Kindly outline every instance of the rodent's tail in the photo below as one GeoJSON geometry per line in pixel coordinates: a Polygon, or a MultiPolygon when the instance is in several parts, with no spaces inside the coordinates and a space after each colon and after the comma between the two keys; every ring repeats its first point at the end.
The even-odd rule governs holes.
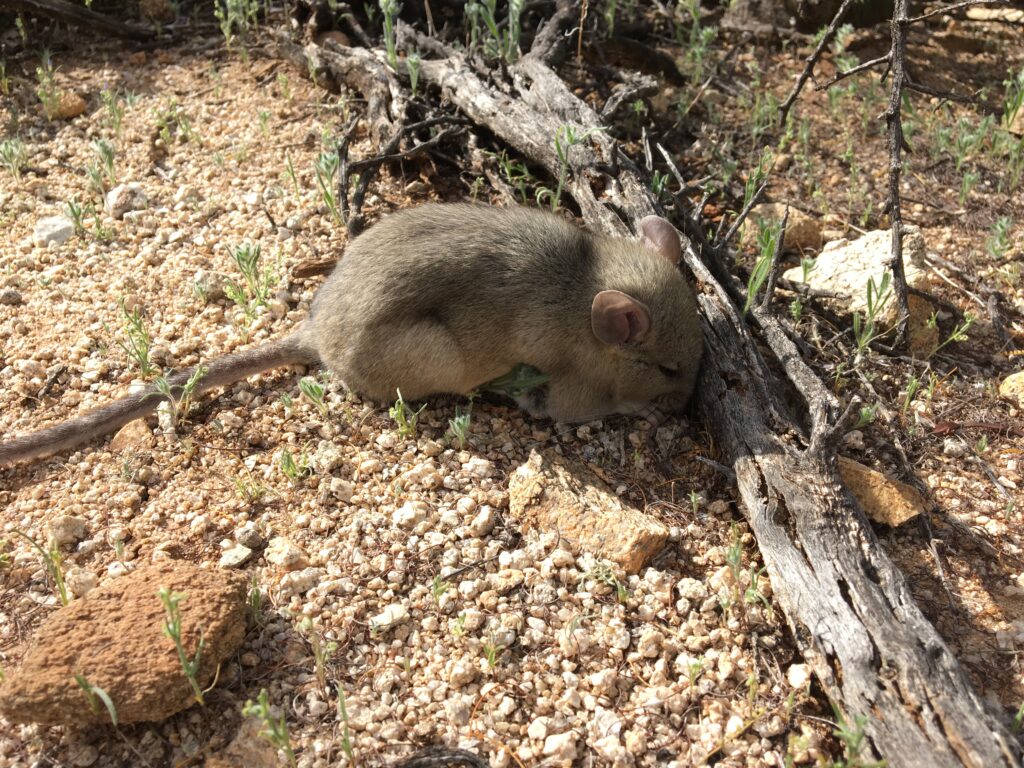
{"type": "MultiPolygon", "coordinates": [[[[0,443],[0,466],[41,457],[83,444],[116,430],[125,424],[152,412],[167,397],[152,385],[143,391],[100,407],[74,419],[0,443]]],[[[317,361],[316,355],[302,342],[301,335],[297,333],[280,340],[267,343],[251,349],[218,357],[205,365],[206,371],[197,383],[192,396],[233,382],[266,370],[293,364],[311,364],[317,361]]],[[[197,368],[192,368],[168,377],[167,381],[172,396],[177,399],[184,395],[184,387],[197,368]]]]}

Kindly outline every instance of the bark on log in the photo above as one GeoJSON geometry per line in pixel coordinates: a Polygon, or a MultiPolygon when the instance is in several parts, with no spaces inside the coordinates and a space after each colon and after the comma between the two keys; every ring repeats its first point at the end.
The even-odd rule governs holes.
{"type": "MultiPolygon", "coordinates": [[[[771,578],[775,595],[800,647],[828,696],[849,715],[863,715],[871,747],[893,767],[1019,766],[1018,745],[998,716],[987,709],[946,644],[916,606],[902,575],[882,549],[863,513],[839,478],[833,448],[840,415],[837,402],[803,361],[776,317],[757,307],[751,312],[763,344],[773,355],[774,368],[764,360],[750,328],[728,296],[737,286],[722,283],[688,244],[685,257],[703,289],[700,299],[707,352],[697,398],[718,445],[730,456],[748,519],[771,578]]],[[[557,22],[574,18],[571,4],[561,3],[560,15],[536,36],[542,48],[508,68],[513,87],[507,92],[484,82],[459,54],[421,63],[421,80],[439,88],[444,98],[557,179],[560,170],[553,139],[568,124],[579,134],[602,127],[599,116],[570,91],[546,61],[562,36],[557,22]]],[[[622,236],[655,206],[636,168],[618,153],[611,138],[599,131],[571,150],[567,189],[591,228],[622,236]]]]}
{"type": "Polygon", "coordinates": [[[69,24],[86,27],[121,38],[143,41],[152,39],[154,35],[153,30],[125,23],[65,0],[0,0],[0,12],[23,13],[42,16],[69,24]]]}

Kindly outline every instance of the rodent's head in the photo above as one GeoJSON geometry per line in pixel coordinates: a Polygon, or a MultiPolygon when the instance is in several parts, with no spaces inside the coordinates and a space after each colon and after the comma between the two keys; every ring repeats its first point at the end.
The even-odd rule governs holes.
{"type": "Polygon", "coordinates": [[[678,232],[670,223],[658,217],[648,216],[641,221],[639,240],[606,240],[603,245],[604,256],[611,262],[608,274],[617,287],[600,291],[594,296],[591,309],[591,325],[595,338],[613,351],[610,374],[619,408],[622,412],[638,411],[653,400],[666,397],[673,405],[685,402],[693,391],[703,349],[696,302],[692,289],[677,269],[682,254],[678,232]]]}

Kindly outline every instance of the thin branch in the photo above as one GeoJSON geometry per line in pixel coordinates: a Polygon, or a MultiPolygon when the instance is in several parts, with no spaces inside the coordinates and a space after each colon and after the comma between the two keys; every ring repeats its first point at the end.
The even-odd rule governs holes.
{"type": "Polygon", "coordinates": [[[904,84],[905,88],[911,90],[927,95],[954,102],[975,105],[984,104],[977,97],[971,96],[965,96],[946,91],[942,91],[913,81],[907,75],[904,84]]]}
{"type": "Polygon", "coordinates": [[[964,2],[960,2],[944,6],[937,8],[915,17],[907,19],[908,24],[916,23],[933,16],[948,13],[968,7],[987,5],[993,5],[1007,7],[1012,7],[1012,4],[1006,0],[965,0],[964,2]]]}
{"type": "Polygon", "coordinates": [[[805,66],[789,95],[780,107],[780,125],[784,126],[787,121],[789,112],[814,69],[824,50],[833,39],[847,11],[853,0],[843,0],[834,17],[815,50],[806,60],[805,66]]]}
{"type": "Polygon", "coordinates": [[[784,212],[779,233],[772,256],[771,264],[765,291],[761,301],[761,308],[765,310],[769,309],[772,298],[775,292],[776,286],[778,279],[782,253],[784,248],[784,243],[790,210],[788,204],[784,212]]]}
{"type": "Polygon", "coordinates": [[[767,187],[769,179],[766,177],[762,183],[745,206],[724,236],[720,239],[716,237],[716,246],[723,247],[731,241],[740,227],[749,215],[752,209],[760,200],[767,187]]]}
{"type": "Polygon", "coordinates": [[[891,55],[887,53],[886,55],[864,62],[850,69],[838,73],[830,80],[823,84],[816,84],[815,91],[822,91],[827,89],[833,85],[853,75],[871,68],[882,63],[888,63],[891,55]]]}
{"type": "Polygon", "coordinates": [[[889,104],[885,113],[889,153],[888,201],[886,207],[890,215],[891,227],[891,260],[890,267],[893,277],[893,286],[899,314],[894,349],[899,350],[904,348],[906,342],[909,316],[908,293],[903,258],[903,226],[900,195],[900,181],[902,169],[901,155],[905,142],[901,120],[902,96],[906,78],[905,69],[905,54],[908,24],[907,19],[908,0],[895,0],[894,13],[890,24],[891,40],[890,63],[892,79],[889,104]]]}

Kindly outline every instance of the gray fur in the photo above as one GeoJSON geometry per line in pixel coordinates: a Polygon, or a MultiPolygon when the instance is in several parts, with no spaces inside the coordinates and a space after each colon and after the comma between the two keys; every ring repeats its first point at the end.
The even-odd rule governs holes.
{"type": "MultiPolygon", "coordinates": [[[[643,222],[644,241],[606,238],[589,234],[557,216],[533,209],[451,204],[422,206],[390,215],[352,242],[337,267],[315,296],[310,319],[287,339],[214,360],[200,387],[204,391],[274,367],[320,361],[356,392],[379,401],[392,401],[398,388],[409,401],[440,393],[467,394],[525,362],[551,377],[543,392],[525,404],[533,414],[573,422],[617,412],[636,412],[658,397],[684,402],[692,393],[703,349],[694,293],[678,271],[679,243],[674,228],[653,216],[643,222]],[[645,322],[595,315],[606,306],[620,312],[624,300],[596,301],[602,291],[619,291],[645,322]],[[607,344],[596,337],[597,329],[633,329],[627,344],[607,344]]],[[[0,444],[0,465],[48,454],[89,441],[153,410],[161,396],[149,392],[116,402],[61,425],[0,444]]],[[[180,387],[190,372],[174,377],[180,387]]]]}

